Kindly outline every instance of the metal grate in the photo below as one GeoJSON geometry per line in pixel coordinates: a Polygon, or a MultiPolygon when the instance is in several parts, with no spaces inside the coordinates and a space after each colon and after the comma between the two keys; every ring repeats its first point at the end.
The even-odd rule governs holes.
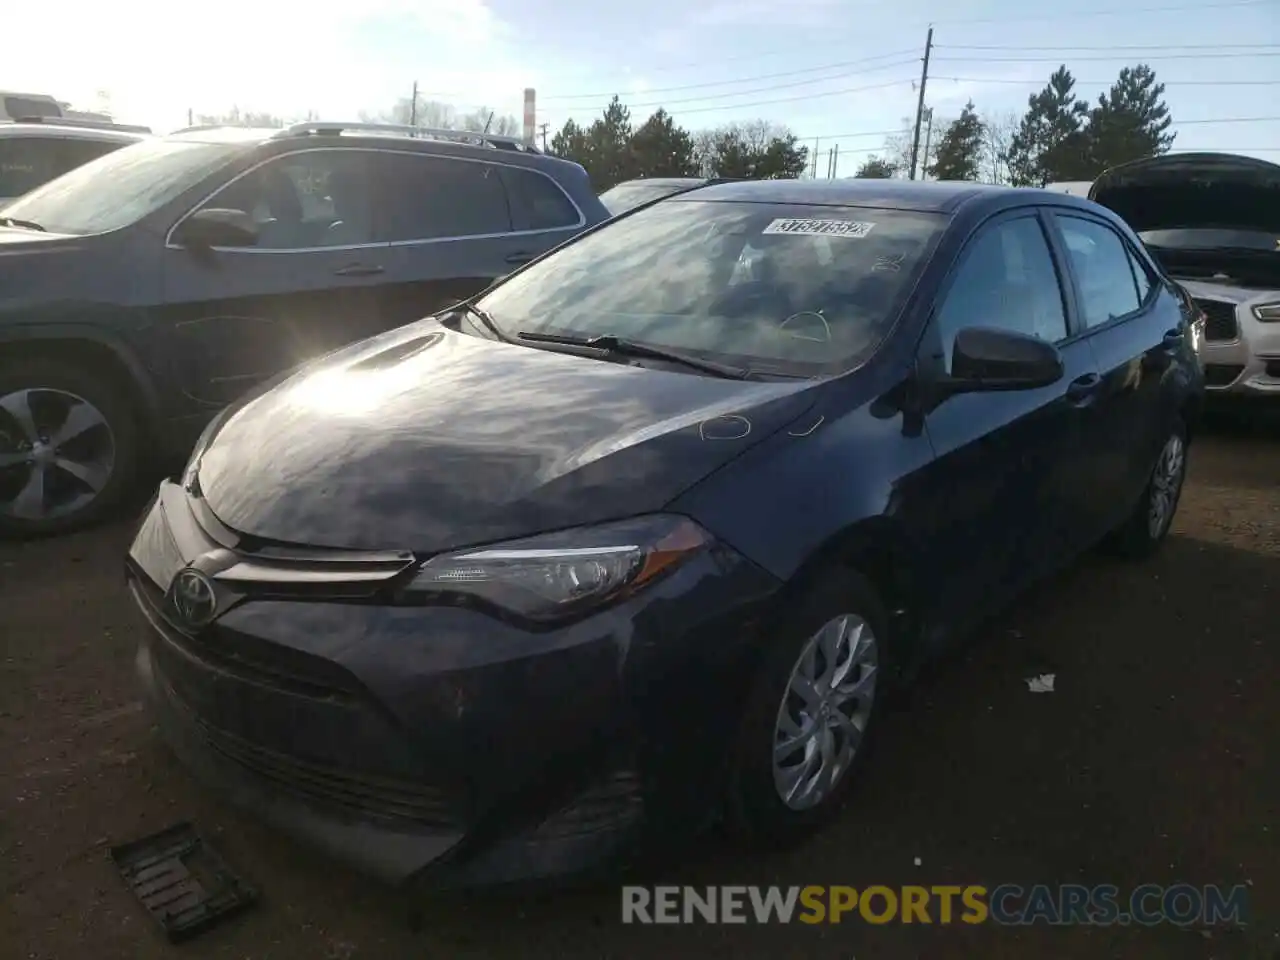
{"type": "Polygon", "coordinates": [[[1237,339],[1239,331],[1235,304],[1223,301],[1195,298],[1195,305],[1205,314],[1205,341],[1231,341],[1237,339]]]}

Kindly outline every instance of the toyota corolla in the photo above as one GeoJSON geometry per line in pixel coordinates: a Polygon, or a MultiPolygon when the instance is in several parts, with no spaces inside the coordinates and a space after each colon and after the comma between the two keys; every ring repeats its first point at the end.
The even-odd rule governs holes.
{"type": "Polygon", "coordinates": [[[888,689],[1022,590],[1102,540],[1135,557],[1151,553],[1164,540],[1176,509],[1203,388],[1188,306],[1123,221],[1088,201],[1044,191],[858,180],[714,184],[621,216],[531,263],[461,306],[330,355],[241,400],[209,425],[182,477],[163,483],[141,522],[127,562],[127,579],[144,621],[136,663],[160,729],[187,766],[236,802],[339,858],[393,882],[416,876],[454,885],[546,876],[609,863],[722,818],[746,837],[784,839],[806,835],[835,813],[855,782],[888,689]]]}

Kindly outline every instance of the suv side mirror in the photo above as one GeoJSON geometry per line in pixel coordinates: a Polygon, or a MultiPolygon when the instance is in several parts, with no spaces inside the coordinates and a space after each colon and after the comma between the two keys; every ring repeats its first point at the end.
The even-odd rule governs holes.
{"type": "Polygon", "coordinates": [[[1055,346],[1037,337],[1004,329],[981,327],[969,327],[958,331],[953,345],[951,374],[947,380],[947,392],[952,393],[1024,390],[1048,386],[1058,381],[1064,374],[1063,359],[1055,346]]]}
{"type": "Polygon", "coordinates": [[[175,238],[184,248],[204,250],[215,247],[246,247],[256,245],[259,235],[257,227],[250,215],[241,210],[217,208],[207,208],[198,211],[182,222],[175,234],[175,238]]]}

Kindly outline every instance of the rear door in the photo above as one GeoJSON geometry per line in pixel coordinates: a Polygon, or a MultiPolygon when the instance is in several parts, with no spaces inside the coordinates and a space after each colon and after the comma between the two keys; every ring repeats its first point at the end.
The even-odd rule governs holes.
{"type": "Polygon", "coordinates": [[[1065,366],[1064,378],[1052,385],[1034,390],[962,394],[947,398],[926,413],[925,423],[936,457],[908,493],[917,503],[901,512],[922,525],[915,532],[931,568],[931,581],[942,585],[936,612],[946,621],[997,608],[1030,581],[1064,563],[1064,535],[1079,508],[1080,481],[1089,466],[1081,460],[1085,399],[1099,378],[1089,345],[1075,341],[1061,265],[1054,257],[1041,217],[1030,207],[988,222],[970,239],[941,294],[920,351],[918,365],[924,383],[950,372],[953,341],[959,329],[972,326],[999,327],[1033,335],[1059,345],[1065,366]]]}
{"type": "Polygon", "coordinates": [[[533,223],[556,222],[555,198],[500,163],[407,152],[384,151],[377,155],[378,238],[390,244],[388,284],[385,294],[386,311],[398,324],[411,322],[480,292],[492,282],[551,247],[565,231],[524,229],[533,223]]]}
{"type": "Polygon", "coordinates": [[[183,249],[170,241],[164,252],[165,317],[172,342],[176,379],[192,399],[215,406],[230,402],[255,384],[279,372],[384,328],[379,287],[389,269],[387,244],[374,241],[370,151],[349,148],[303,150],[273,158],[238,176],[196,208],[234,208],[252,215],[261,233],[256,246],[199,252],[183,249]]]}
{"type": "Polygon", "coordinates": [[[1101,469],[1094,481],[1089,521],[1093,534],[1100,536],[1124,519],[1137,501],[1146,484],[1165,435],[1164,396],[1183,333],[1181,312],[1174,296],[1113,226],[1084,212],[1058,210],[1052,214],[1065,252],[1085,338],[1093,351],[1103,379],[1097,400],[1097,424],[1091,440],[1101,469]]]}

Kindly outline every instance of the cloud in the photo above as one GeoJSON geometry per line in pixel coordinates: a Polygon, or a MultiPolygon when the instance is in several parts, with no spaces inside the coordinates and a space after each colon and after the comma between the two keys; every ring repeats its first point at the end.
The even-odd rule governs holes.
{"type": "Polygon", "coordinates": [[[110,105],[119,118],[159,124],[184,122],[188,106],[198,112],[219,112],[231,106],[295,114],[314,108],[325,116],[345,116],[407,94],[415,78],[426,87],[462,87],[481,100],[501,94],[518,105],[522,79],[509,51],[510,33],[484,0],[371,0],[363,5],[341,0],[219,0],[214,4],[185,5],[157,0],[121,0],[107,4],[77,4],[65,11],[70,24],[51,30],[49,8],[27,3],[12,4],[3,17],[7,38],[3,60],[6,86],[32,92],[47,92],[81,107],[95,107],[101,90],[110,93],[110,105]],[[482,83],[476,85],[475,63],[486,63],[482,83]]]}
{"type": "Polygon", "coordinates": [[[716,0],[692,15],[690,23],[697,26],[779,26],[780,10],[786,26],[790,28],[822,25],[830,21],[833,14],[839,10],[841,0],[788,0],[784,7],[770,0],[716,0]]]}

